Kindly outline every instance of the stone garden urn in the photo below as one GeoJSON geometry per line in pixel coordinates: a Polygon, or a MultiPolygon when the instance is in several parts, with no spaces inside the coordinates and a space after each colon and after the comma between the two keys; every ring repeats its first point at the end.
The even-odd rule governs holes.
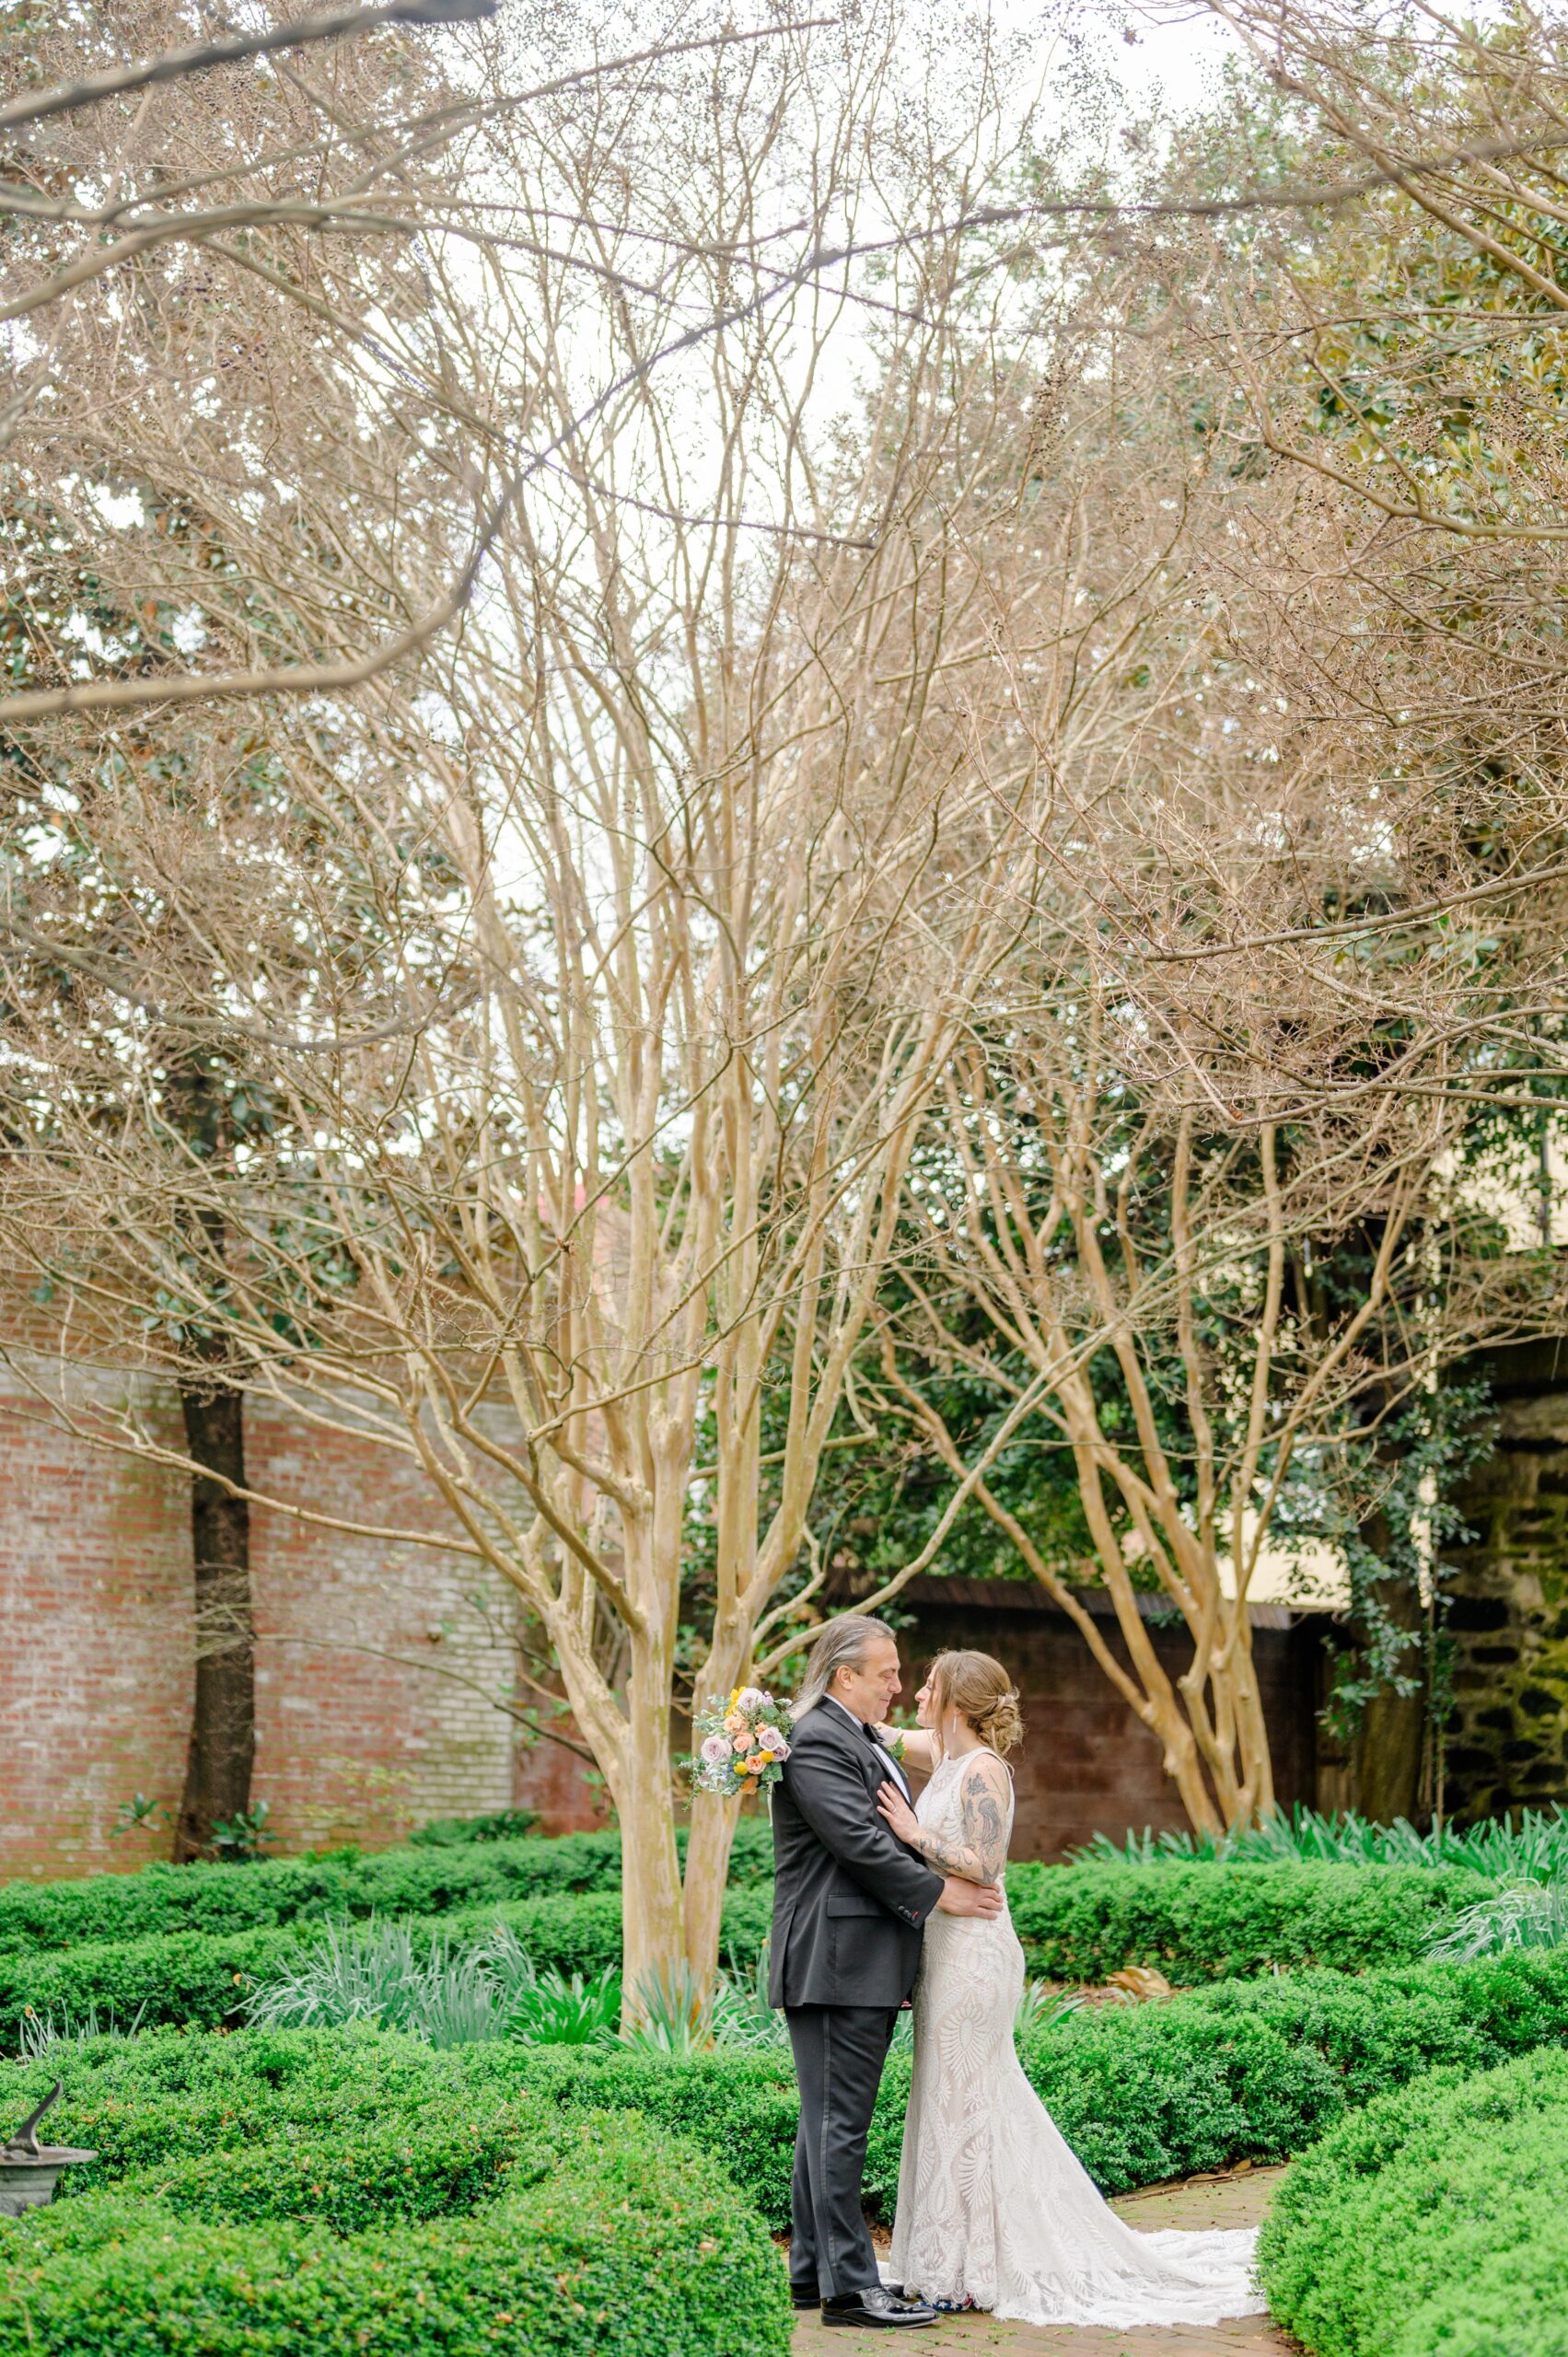
{"type": "Polygon", "coordinates": [[[52,2198],[61,2173],[68,2166],[95,2160],[97,2153],[84,2149],[39,2143],[37,2133],[38,2123],[63,2094],[63,2082],[57,2081],[52,2091],[21,2125],[10,2141],[0,2148],[0,2215],[18,2215],[28,2208],[46,2203],[52,2198]]]}

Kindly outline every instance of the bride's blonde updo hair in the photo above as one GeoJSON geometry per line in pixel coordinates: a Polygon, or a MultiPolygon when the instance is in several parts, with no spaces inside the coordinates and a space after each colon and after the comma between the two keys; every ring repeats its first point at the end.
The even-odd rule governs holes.
{"type": "Polygon", "coordinates": [[[1020,1742],[1024,1732],[1016,1690],[1003,1666],[987,1654],[968,1650],[954,1650],[942,1653],[932,1662],[929,1676],[937,1694],[938,1716],[951,1704],[967,1722],[981,1742],[1004,1756],[1020,1742]]]}

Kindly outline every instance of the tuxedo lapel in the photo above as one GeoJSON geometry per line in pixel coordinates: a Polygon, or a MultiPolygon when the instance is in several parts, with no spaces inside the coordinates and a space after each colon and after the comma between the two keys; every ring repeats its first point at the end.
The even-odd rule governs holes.
{"type": "Polygon", "coordinates": [[[830,1712],[828,1722],[850,1742],[859,1759],[879,1773],[891,1777],[907,1801],[911,1800],[910,1789],[901,1768],[873,1729],[847,1710],[832,1697],[825,1697],[819,1707],[830,1712]]]}

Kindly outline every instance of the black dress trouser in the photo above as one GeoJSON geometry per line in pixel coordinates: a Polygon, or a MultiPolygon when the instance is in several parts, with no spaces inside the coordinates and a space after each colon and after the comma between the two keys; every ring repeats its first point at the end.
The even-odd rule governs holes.
{"type": "Polygon", "coordinates": [[[861,2188],[868,2131],[899,2010],[875,2007],[785,2007],[801,2099],[791,2195],[792,2229],[790,2271],[793,2288],[821,2299],[868,2289],[880,2280],[862,2207],[861,2188]]]}

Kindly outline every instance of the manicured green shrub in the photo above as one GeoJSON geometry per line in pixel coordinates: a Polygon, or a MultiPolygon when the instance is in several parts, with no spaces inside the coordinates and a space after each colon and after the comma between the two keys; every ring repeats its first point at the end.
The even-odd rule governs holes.
{"type": "Polygon", "coordinates": [[[231,1933],[293,1922],[300,1917],[437,1914],[474,1905],[561,1892],[620,1888],[620,1837],[590,1834],[552,1841],[528,1838],[510,1841],[234,1864],[151,1865],[134,1874],[51,1884],[15,1881],[0,1887],[0,1949],[63,1949],[88,1942],[122,1941],[180,1933],[231,1933]]]}
{"type": "Polygon", "coordinates": [[[409,1835],[410,1847],[447,1846],[509,1840],[534,1834],[538,1824],[538,1813],[526,1808],[508,1808],[469,1817],[433,1818],[409,1835]]]}
{"type": "MultiPolygon", "coordinates": [[[[464,2073],[455,2060],[386,2032],[250,2032],[226,2038],[158,2033],[131,2043],[103,2041],[64,2057],[63,2134],[89,2129],[105,2146],[93,2176],[117,2181],[0,2227],[0,2348],[48,2350],[52,2357],[344,2357],[364,2348],[393,2357],[447,2357],[491,2349],[563,2357],[733,2357],[738,2324],[757,2357],[786,2357],[790,2319],[783,2269],[764,2228],[714,2160],[621,2108],[610,2116],[562,2107],[464,2073]]],[[[47,2065],[10,2066],[7,2100],[44,2081],[47,2065]]]]}
{"type": "Polygon", "coordinates": [[[363,2024],[343,2028],[250,2028],[232,2035],[192,2033],[168,2027],[144,2032],[134,2039],[99,2038],[57,2049],[36,2060],[0,2065],[0,2118],[21,2117],[60,2078],[64,2091],[49,2121],[56,2138],[97,2150],[99,2160],[66,2179],[65,2193],[113,2184],[130,2172],[291,2134],[309,2145],[334,2132],[352,2139],[370,2129],[415,2145],[433,2120],[474,2116],[478,2088],[488,2105],[513,2103],[517,2090],[468,2077],[456,2052],[436,2052],[416,2038],[363,2024]]]}
{"type": "Polygon", "coordinates": [[[125,2026],[139,2016],[146,2025],[170,2022],[211,2028],[237,2013],[255,1980],[272,1976],[297,1953],[303,1932],[288,1925],[227,1934],[187,1933],[125,1942],[89,1943],[64,1952],[0,1954],[0,2049],[14,2050],[20,2043],[24,2014],[82,2020],[92,2008],[125,2026]]]}
{"type": "Polygon", "coordinates": [[[575,2149],[558,2151],[550,2170],[463,2218],[378,2228],[341,2240],[319,2223],[197,2224],[150,2184],[64,2204],[0,2238],[0,2345],[42,2349],[59,2357],[344,2357],[363,2350],[390,2357],[444,2357],[492,2349],[552,2357],[734,2357],[738,2327],[754,2357],[787,2357],[791,2321],[784,2270],[768,2235],[716,2164],[625,2119],[614,2124],[580,2122],[575,2149]]]}
{"type": "MultiPolygon", "coordinates": [[[[238,2016],[248,1994],[258,1983],[283,1976],[320,1927],[312,1921],[231,1934],[186,1933],[126,1942],[87,1944],[62,1952],[0,1954],[0,2047],[13,2050],[19,2043],[24,2010],[81,2018],[93,2006],[126,2024],[139,2014],[145,2025],[170,2023],[207,2029],[238,2016]]],[[[409,1927],[416,1939],[478,1939],[500,1922],[509,1926],[538,1966],[591,1974],[620,1963],[621,1897],[611,1891],[512,1901],[413,1919],[409,1927]]],[[[744,1966],[753,1961],[768,1931],[772,1894],[766,1887],[742,1887],[727,1895],[723,1916],[724,1948],[744,1966]]]]}
{"type": "MultiPolygon", "coordinates": [[[[1332,1972],[1217,1985],[1156,2005],[1085,2011],[1020,2044],[1020,2056],[1030,2080],[1089,2172],[1108,2193],[1249,2159],[1278,2160],[1304,2148],[1354,2107],[1444,2063],[1472,2071],[1568,2038],[1568,1956],[1516,1955],[1464,1967],[1428,1965],[1351,1979],[1332,1972]]],[[[496,2046],[468,2050],[461,2066],[489,2083],[546,2097],[564,2109],[626,2105],[714,2150],[775,2230],[785,2224],[796,2107],[788,2053],[715,2055],[668,2062],[618,2052],[526,2050],[496,2046]]],[[[897,2054],[889,2064],[872,2128],[865,2181],[868,2200],[890,2220],[911,2062],[897,2054]]]]}
{"type": "Polygon", "coordinates": [[[1562,2194],[1568,2165],[1568,2055],[1552,2052],[1459,2079],[1447,2071],[1371,2104],[1301,2160],[1283,2185],[1260,2244],[1260,2267],[1275,2316],[1318,2357],[1562,2357],[1568,2349],[1568,2223],[1562,2194]]]}
{"type": "MultiPolygon", "coordinates": [[[[619,1836],[595,1835],[491,1842],[242,1866],[160,1867],[75,1884],[0,1886],[0,2038],[19,2004],[115,2007],[127,2020],[145,2000],[148,2019],[217,2023],[231,2010],[248,1978],[271,1975],[283,1951],[267,1939],[335,1917],[441,1918],[457,1931],[505,1918],[546,1965],[591,1973],[619,1960],[619,1836]],[[168,1938],[216,1944],[169,1948],[167,1974],[145,1942],[168,1938]]],[[[1007,1886],[1031,1974],[1097,1982],[1128,1963],[1154,1963],[1180,1983],[1304,1967],[1348,1970],[1417,1960],[1491,1885],[1463,1869],[1304,1864],[1166,1864],[1145,1868],[1115,1864],[1012,1868],[1007,1886]]],[[[725,1933],[744,1966],[767,1931],[771,1841],[766,1822],[744,1819],[738,1834],[725,1933]]]]}
{"type": "Polygon", "coordinates": [[[1467,1869],[1300,1863],[1171,1863],[1144,1867],[1110,1863],[1063,1867],[1016,1866],[1008,1875],[1009,1905],[1032,1972],[1061,1980],[1099,1982],[1129,1963],[1153,1964],[1178,1983],[1232,1978],[1283,1968],[1324,1968],[1351,1972],[1422,1959],[1463,1908],[1488,1893],[1491,1885],[1467,1869]]]}
{"type": "MultiPolygon", "coordinates": [[[[1440,2067],[1474,2072],[1568,2039],[1568,1956],[1519,1954],[1465,1966],[1425,1965],[1353,1979],[1330,1972],[1215,1985],[1156,2005],[1086,2011],[1021,2042],[1023,2065],[1069,2142],[1107,2191],[1300,2151],[1354,2109],[1440,2067]]],[[[172,2031],[64,2052],[58,2135],[102,2149],[114,2173],[212,2143],[335,2121],[349,2135],[366,2119],[418,2119],[424,2107],[457,2117],[470,2087],[508,2102],[525,2094],[559,2112],[627,2108],[713,2151],[775,2229],[784,2225],[797,2100],[787,2049],[720,2053],[677,2061],[630,2050],[482,2046],[434,2055],[412,2040],[362,2027],[357,2031],[248,2031],[231,2038],[181,2037],[172,2031]],[[226,2118],[255,2125],[220,2132],[226,2118]]],[[[910,2064],[898,2055],[889,2064],[869,2144],[867,2192],[887,2215],[891,2210],[910,2064]]],[[[0,2082],[0,2102],[20,2118],[56,2066],[51,2056],[0,2082]]]]}
{"type": "MultiPolygon", "coordinates": [[[[1100,1981],[1126,1963],[1155,1963],[1178,1983],[1270,1974],[1271,1966],[1330,1968],[1347,1975],[1418,1960],[1482,1884],[1461,1870],[1274,1864],[1166,1864],[1145,1869],[1113,1864],[1071,1868],[1016,1867],[1008,1879],[1013,1910],[1031,1972],[1060,1980],[1100,1981]]],[[[209,2027],[236,2017],[255,1984],[282,1977],[319,1929],[319,1915],[234,1933],[181,1933],[131,1941],[85,1943],[69,1949],[0,1953],[0,2044],[16,2047],[24,2007],[81,2018],[93,2007],[118,2019],[209,2027]]],[[[620,1963],[621,1895],[615,1888],[484,1902],[408,1918],[415,1941],[477,1940],[499,1922],[508,1925],[537,1965],[590,1976],[620,1963]]],[[[729,1890],[724,1913],[724,1952],[744,1970],[753,1963],[769,1929],[771,1887],[754,1882],[729,1890]]],[[[505,1844],[426,1855],[497,1857],[505,1844]]],[[[241,1878],[271,1869],[223,1869],[241,1878]]],[[[551,1843],[516,1845],[548,1852],[551,1843]]]]}
{"type": "MultiPolygon", "coordinates": [[[[51,1883],[15,1881],[0,1885],[0,1951],[62,1949],[90,1942],[120,1942],[181,1932],[231,1933],[296,1922],[300,1917],[435,1915],[481,1905],[568,1893],[620,1891],[621,1840],[617,1832],[396,1849],[363,1857],[354,1852],[244,1864],[151,1865],[134,1874],[51,1883]]],[[[738,1887],[772,1875],[771,1831],[764,1819],[746,1818],[738,1827],[729,1880],[738,1887]]]]}
{"type": "MultiPolygon", "coordinates": [[[[798,2114],[798,2098],[789,2049],[714,2052],[685,2059],[624,2049],[519,2049],[491,2046],[468,2049],[460,2060],[470,2078],[510,2094],[520,2090],[569,2114],[583,2109],[631,2109],[668,2133],[688,2137],[721,2159],[738,2187],[776,2233],[788,2228],[788,2193],[798,2114]]],[[[900,2132],[908,2084],[907,2069],[895,2101],[885,2088],[884,2104],[891,2110],[894,2138],[900,2132]]]]}

